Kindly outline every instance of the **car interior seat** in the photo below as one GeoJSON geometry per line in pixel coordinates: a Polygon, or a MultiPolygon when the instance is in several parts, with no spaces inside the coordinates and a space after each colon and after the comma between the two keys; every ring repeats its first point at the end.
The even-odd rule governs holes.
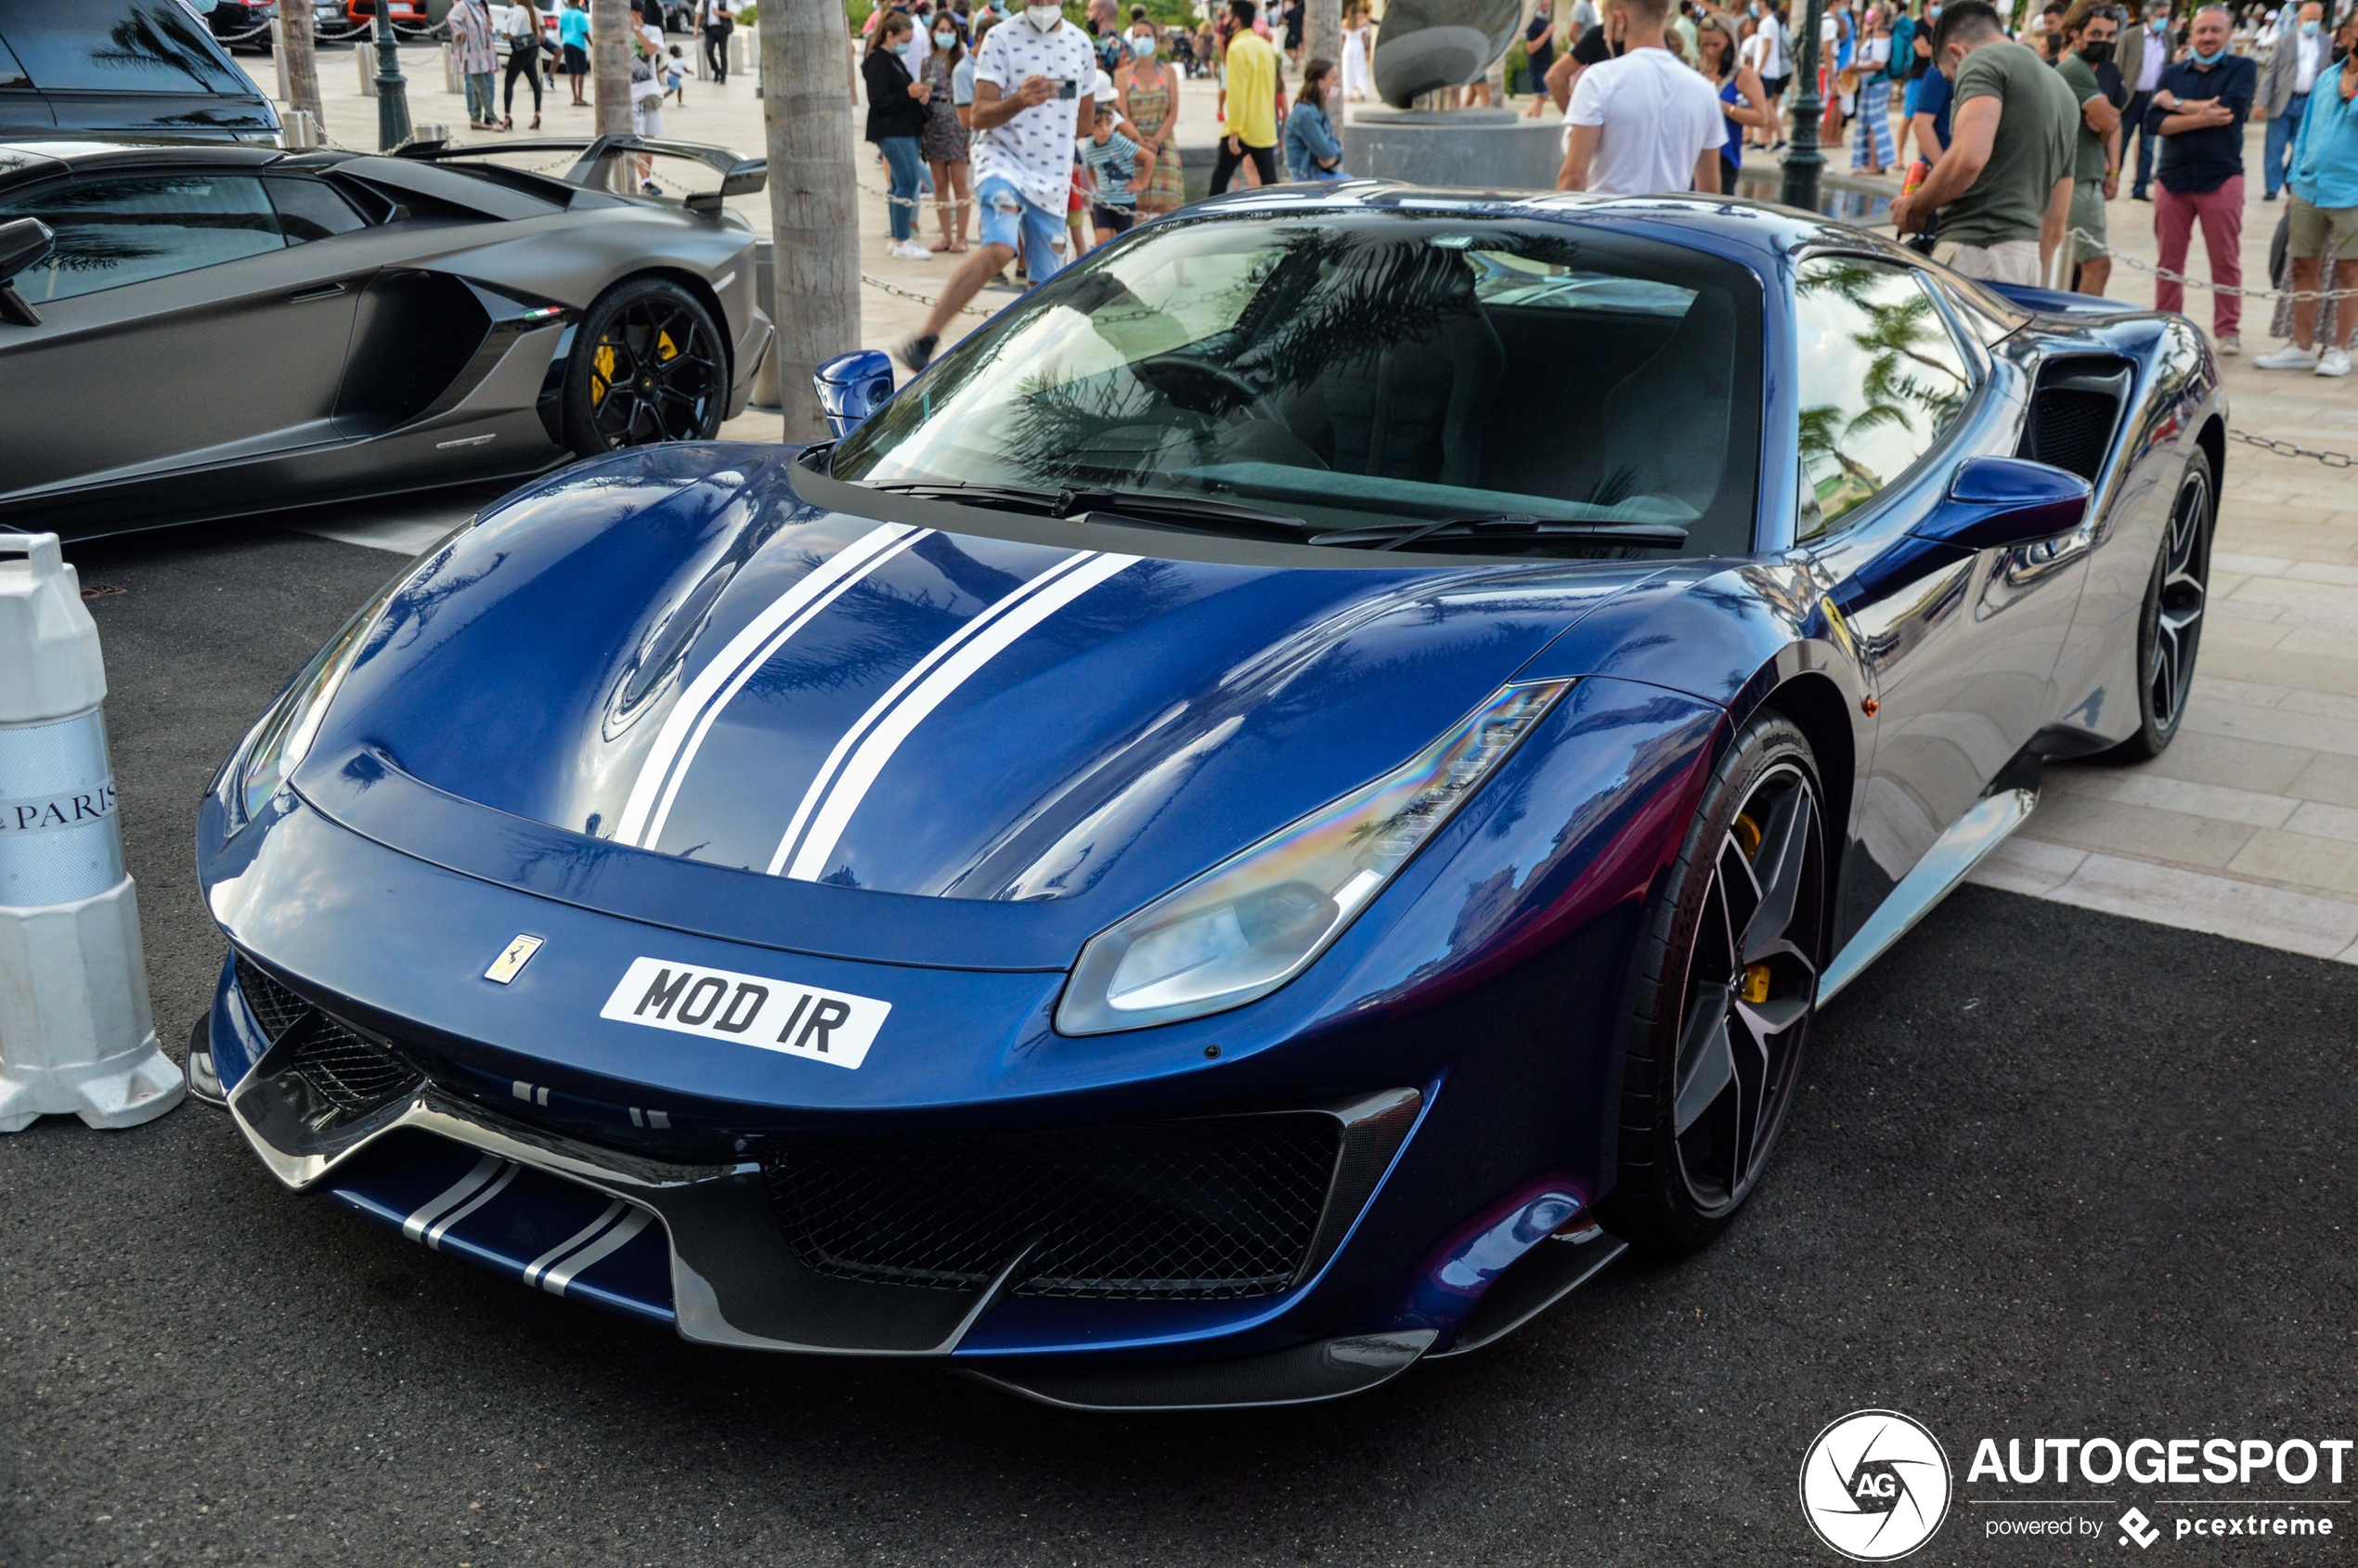
{"type": "Polygon", "coordinates": [[[1720,486],[1729,447],[1736,333],[1732,311],[1725,296],[1713,290],[1698,293],[1678,328],[1660,348],[1608,392],[1603,404],[1604,470],[1592,499],[1602,504],[1642,494],[1682,501],[1700,513],[1707,511],[1720,486]]]}

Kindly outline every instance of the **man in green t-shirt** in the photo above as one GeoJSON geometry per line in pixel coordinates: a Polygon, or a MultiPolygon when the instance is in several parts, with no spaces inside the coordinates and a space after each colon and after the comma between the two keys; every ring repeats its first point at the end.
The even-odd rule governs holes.
{"type": "Polygon", "coordinates": [[[2006,39],[1995,10],[1986,0],[1950,0],[1936,26],[1933,43],[1935,64],[1955,83],[1950,145],[1917,192],[1895,201],[1891,218],[1901,236],[1921,231],[1937,213],[1938,236],[1934,257],[1964,276],[1998,282],[2036,286],[2066,230],[2079,110],[2069,88],[2036,52],[2006,39]]]}
{"type": "Polygon", "coordinates": [[[2074,259],[2079,271],[2074,287],[2080,292],[2102,296],[2113,265],[2106,246],[2105,202],[2116,195],[2121,158],[2122,115],[2099,84],[2095,68],[2110,59],[2124,19],[2123,13],[2101,0],[2079,0],[2064,20],[2067,52],[2058,64],[2058,74],[2078,101],[2079,120],[2069,217],[2074,259]]]}

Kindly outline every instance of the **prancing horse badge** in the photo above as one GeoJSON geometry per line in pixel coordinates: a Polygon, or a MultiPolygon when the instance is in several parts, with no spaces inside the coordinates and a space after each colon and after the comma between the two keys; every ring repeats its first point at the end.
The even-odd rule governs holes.
{"type": "Polygon", "coordinates": [[[510,983],[544,944],[544,938],[520,933],[498,956],[485,973],[484,978],[504,985],[510,983]]]}

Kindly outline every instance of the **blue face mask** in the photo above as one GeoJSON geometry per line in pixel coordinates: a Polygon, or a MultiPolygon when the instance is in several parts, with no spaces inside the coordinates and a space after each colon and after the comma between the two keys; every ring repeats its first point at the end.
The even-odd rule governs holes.
{"type": "Polygon", "coordinates": [[[2195,50],[2191,55],[2192,61],[2206,69],[2214,66],[2226,57],[2227,50],[2222,48],[2208,54],[2195,50]]]}
{"type": "Polygon", "coordinates": [[[2301,34],[2306,37],[2313,37],[2319,32],[2321,25],[2319,21],[2313,19],[2301,21],[2300,29],[2301,34]]]}

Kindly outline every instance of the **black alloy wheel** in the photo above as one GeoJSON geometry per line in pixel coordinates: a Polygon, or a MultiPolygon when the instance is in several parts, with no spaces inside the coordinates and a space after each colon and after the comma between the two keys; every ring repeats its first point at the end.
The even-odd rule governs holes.
{"type": "Polygon", "coordinates": [[[581,456],[663,441],[711,439],[725,415],[729,388],[727,358],[719,330],[706,308],[680,286],[665,279],[641,278],[620,284],[593,305],[579,325],[567,366],[564,400],[568,445],[581,456]]]}
{"type": "Polygon", "coordinates": [[[1625,1072],[1617,1185],[1601,1210],[1607,1226],[1636,1245],[1664,1251],[1687,1251],[1713,1239],[1756,1186],[1792,1102],[1806,1054],[1826,943],[1826,836],[1814,758],[1803,732],[1781,715],[1763,712],[1747,725],[1716,772],[1641,950],[1638,1004],[1625,1072]]]}
{"type": "Polygon", "coordinates": [[[2121,760],[2144,760],[2157,756],[2170,745],[2182,723],[2193,682],[2207,602],[2208,579],[2216,502],[2209,460],[2199,448],[2187,462],[2157,551],[2140,620],[2138,654],[2141,678],[2139,729],[2112,753],[2121,760]]]}

